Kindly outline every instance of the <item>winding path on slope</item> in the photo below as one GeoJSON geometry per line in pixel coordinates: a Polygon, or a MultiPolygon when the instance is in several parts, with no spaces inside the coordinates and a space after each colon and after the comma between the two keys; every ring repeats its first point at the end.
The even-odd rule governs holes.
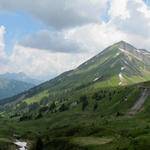
{"type": "Polygon", "coordinates": [[[127,115],[132,116],[139,112],[142,108],[143,105],[147,98],[150,94],[150,90],[146,89],[143,90],[145,91],[143,91],[141,96],[136,102],[132,108],[128,111],[127,115]]]}

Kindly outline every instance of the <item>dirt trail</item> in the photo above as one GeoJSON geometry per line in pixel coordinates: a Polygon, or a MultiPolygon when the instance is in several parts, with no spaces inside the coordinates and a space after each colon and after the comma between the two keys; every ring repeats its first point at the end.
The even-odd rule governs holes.
{"type": "Polygon", "coordinates": [[[150,94],[150,91],[147,89],[145,89],[142,94],[141,96],[136,102],[133,107],[129,110],[128,115],[131,116],[135,115],[137,113],[141,110],[143,105],[147,98],[150,94]]]}

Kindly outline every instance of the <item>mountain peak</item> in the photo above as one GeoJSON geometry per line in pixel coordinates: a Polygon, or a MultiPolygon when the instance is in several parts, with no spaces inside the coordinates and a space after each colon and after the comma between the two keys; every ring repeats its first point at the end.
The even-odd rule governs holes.
{"type": "MultiPolygon", "coordinates": [[[[129,43],[125,41],[120,41],[120,42],[113,44],[116,46],[121,49],[125,50],[129,52],[132,52],[138,49],[136,48],[132,45],[129,43]]],[[[113,46],[113,45],[112,44],[112,46],[113,46]]]]}
{"type": "Polygon", "coordinates": [[[124,41],[119,41],[121,42],[115,43],[121,48],[125,47],[124,48],[124,49],[128,47],[129,49],[129,47],[135,49],[136,49],[134,46],[129,43],[124,41]]]}
{"type": "Polygon", "coordinates": [[[126,44],[127,42],[122,40],[117,43],[119,44],[126,44]]]}

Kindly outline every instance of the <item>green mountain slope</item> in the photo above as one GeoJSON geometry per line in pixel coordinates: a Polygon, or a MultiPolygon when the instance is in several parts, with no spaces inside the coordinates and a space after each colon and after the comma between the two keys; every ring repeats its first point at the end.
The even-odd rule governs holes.
{"type": "Polygon", "coordinates": [[[111,46],[107,48],[99,54],[89,60],[81,65],[77,68],[76,69],[61,75],[53,80],[52,80],[44,85],[50,88],[53,90],[57,89],[56,90],[64,88],[77,87],[88,83],[92,83],[98,81],[102,86],[106,85],[107,86],[118,86],[118,84],[125,85],[131,84],[132,83],[136,83],[149,80],[150,70],[150,53],[146,51],[140,50],[138,50],[129,44],[122,41],[118,43],[111,46]],[[107,85],[105,83],[106,81],[107,85]]]}
{"type": "Polygon", "coordinates": [[[16,134],[19,139],[27,141],[30,149],[32,150],[36,150],[38,146],[42,146],[38,149],[45,150],[50,148],[53,150],[110,150],[145,150],[150,149],[150,114],[150,81],[149,77],[150,73],[150,60],[149,62],[150,53],[145,50],[139,50],[127,43],[122,41],[107,48],[99,54],[81,65],[74,70],[68,71],[53,79],[29,90],[13,97],[0,101],[0,130],[1,136],[0,141],[0,145],[3,149],[4,145],[11,145],[11,141],[13,141],[16,134]]]}
{"type": "MultiPolygon", "coordinates": [[[[139,50],[135,48],[131,45],[123,41],[121,41],[107,48],[103,51],[94,57],[85,62],[75,69],[64,73],[57,77],[53,79],[31,89],[16,96],[6,99],[2,100],[0,103],[2,106],[8,103],[11,104],[9,111],[7,114],[8,115],[14,114],[20,112],[20,114],[30,113],[28,112],[34,113],[38,112],[41,107],[49,107],[54,103],[58,103],[57,107],[55,111],[60,111],[58,110],[66,104],[70,109],[70,105],[77,105],[79,102],[80,96],[84,94],[91,97],[93,96],[102,98],[104,97],[108,100],[110,99],[109,94],[111,95],[113,92],[108,93],[110,88],[113,91],[117,91],[127,86],[131,86],[143,82],[150,81],[150,53],[145,50],[139,50]],[[107,92],[105,93],[99,95],[96,91],[107,92]]],[[[108,101],[103,101],[108,103],[106,103],[107,107],[113,105],[108,101]]],[[[121,98],[117,94],[117,99],[121,98]]],[[[136,100],[135,98],[132,100],[136,100]]]]}
{"type": "MultiPolygon", "coordinates": [[[[28,141],[28,146],[32,145],[31,150],[37,150],[37,145],[40,145],[38,140],[42,140],[43,145],[41,149],[46,150],[50,148],[53,150],[73,150],[100,150],[98,149],[105,150],[127,149],[132,150],[145,150],[150,148],[149,142],[150,132],[149,130],[150,126],[149,121],[150,123],[149,115],[150,97],[148,96],[145,103],[142,105],[142,109],[134,116],[129,116],[128,113],[135,104],[144,91],[144,89],[150,90],[150,82],[146,82],[135,85],[116,88],[118,87],[104,88],[96,88],[92,85],[82,89],[73,91],[69,94],[64,95],[65,93],[50,103],[46,101],[46,97],[39,102],[40,103],[26,104],[24,100],[24,102],[19,102],[12,106],[7,105],[5,109],[1,110],[0,127],[1,136],[0,141],[0,145],[3,150],[8,149],[7,147],[4,149],[4,145],[10,145],[12,140],[14,142],[14,134],[22,141],[28,141]],[[136,143],[137,141],[138,145],[136,143]]],[[[50,100],[51,96],[47,98],[50,100]]],[[[39,97],[34,97],[35,99],[39,97]]]]}
{"type": "MultiPolygon", "coordinates": [[[[53,95],[57,93],[61,93],[67,91],[72,91],[72,90],[84,88],[84,87],[92,85],[98,88],[103,87],[114,87],[126,85],[130,85],[150,80],[150,54],[148,51],[144,50],[139,50],[135,48],[131,45],[123,41],[120,42],[115,44],[107,48],[103,51],[94,57],[84,63],[75,69],[64,73],[57,77],[34,88],[22,94],[27,98],[32,97],[38,94],[41,100],[43,94],[43,96],[50,95],[48,94],[53,95]]],[[[15,101],[16,97],[11,100],[15,101]]],[[[35,99],[39,102],[39,98],[35,99]]]]}
{"type": "Polygon", "coordinates": [[[24,82],[10,79],[2,78],[0,78],[0,99],[2,99],[13,96],[29,89],[30,88],[31,88],[35,85],[28,83],[24,82]]]}

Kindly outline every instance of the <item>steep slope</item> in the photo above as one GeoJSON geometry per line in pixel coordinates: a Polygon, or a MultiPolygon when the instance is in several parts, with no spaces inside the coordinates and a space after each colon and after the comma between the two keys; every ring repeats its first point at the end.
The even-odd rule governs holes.
{"type": "Polygon", "coordinates": [[[22,94],[10,99],[1,102],[2,105],[6,102],[14,101],[18,99],[24,95],[23,98],[28,100],[25,100],[30,103],[34,102],[39,101],[45,96],[49,95],[54,99],[60,95],[76,90],[80,90],[81,89],[89,86],[95,88],[99,88],[116,87],[126,85],[130,85],[142,82],[148,81],[150,80],[149,75],[150,77],[150,52],[149,52],[145,50],[141,50],[137,49],[131,45],[123,41],[121,41],[107,48],[103,51],[94,57],[85,62],[75,69],[64,73],[57,77],[34,88],[22,94]]]}
{"type": "Polygon", "coordinates": [[[36,85],[40,84],[41,82],[35,79],[33,79],[29,77],[24,73],[22,72],[16,73],[12,73],[6,72],[8,73],[0,74],[0,78],[3,78],[16,80],[24,82],[29,83],[36,85]]]}
{"type": "Polygon", "coordinates": [[[75,74],[84,74],[85,76],[86,72],[89,76],[89,81],[101,80],[103,82],[108,81],[106,82],[111,81],[112,78],[116,80],[113,82],[114,86],[118,86],[118,80],[120,80],[119,84],[123,85],[127,85],[132,83],[136,83],[140,81],[144,81],[149,80],[150,70],[150,62],[149,57],[150,59],[150,54],[149,52],[145,53],[142,51],[138,50],[129,44],[126,43],[122,41],[106,49],[102,52],[93,58],[83,64],[73,71],[72,75],[75,74]],[[136,79],[136,80],[133,79],[137,78],[136,79]]]}
{"type": "Polygon", "coordinates": [[[31,88],[35,85],[28,83],[27,83],[20,81],[8,79],[0,78],[0,99],[2,99],[13,96],[29,89],[30,88],[31,88]]]}
{"type": "Polygon", "coordinates": [[[147,89],[145,89],[142,93],[141,97],[139,97],[139,98],[132,108],[129,110],[128,115],[130,116],[134,115],[140,111],[142,109],[143,105],[147,99],[147,98],[150,94],[150,91],[147,89]]]}
{"type": "Polygon", "coordinates": [[[100,82],[98,83],[102,86],[112,86],[125,85],[147,81],[149,80],[150,72],[150,53],[147,51],[139,50],[135,48],[131,45],[122,41],[120,42],[115,44],[107,48],[99,54],[84,63],[74,70],[67,72],[48,82],[43,85],[43,87],[49,88],[51,90],[65,89],[70,88],[77,87],[95,82],[100,82]]]}

